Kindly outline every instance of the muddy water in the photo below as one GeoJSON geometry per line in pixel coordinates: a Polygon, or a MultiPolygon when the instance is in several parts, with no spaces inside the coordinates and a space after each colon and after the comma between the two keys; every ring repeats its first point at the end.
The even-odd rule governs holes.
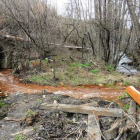
{"type": "Polygon", "coordinates": [[[59,94],[68,95],[72,97],[78,98],[80,99],[92,97],[100,97],[104,99],[110,100],[114,100],[118,101],[118,96],[126,91],[125,90],[124,86],[119,89],[112,89],[103,87],[93,86],[76,87],[66,86],[60,86],[56,87],[50,86],[43,86],[28,84],[24,84],[19,82],[19,79],[12,76],[12,70],[1,70],[0,73],[0,91],[5,91],[5,93],[17,92],[20,91],[22,92],[31,94],[32,93],[36,93],[45,89],[46,90],[49,92],[54,92],[55,94],[59,94]]]}

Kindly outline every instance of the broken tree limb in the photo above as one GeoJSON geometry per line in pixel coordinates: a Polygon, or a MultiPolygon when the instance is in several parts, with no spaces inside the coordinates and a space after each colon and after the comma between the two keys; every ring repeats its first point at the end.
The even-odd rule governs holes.
{"type": "MultiPolygon", "coordinates": [[[[135,116],[136,110],[136,102],[133,100],[131,100],[130,103],[129,112],[128,110],[128,115],[132,118],[135,123],[136,121],[136,114],[135,116]]],[[[129,123],[132,121],[128,118],[127,122],[126,123],[129,129],[130,128],[132,127],[133,129],[133,124],[129,123]]]]}
{"type": "Polygon", "coordinates": [[[9,117],[5,117],[4,119],[5,121],[9,121],[16,122],[22,121],[26,118],[17,119],[9,117]]]}
{"type": "Polygon", "coordinates": [[[118,136],[116,136],[118,137],[113,140],[120,140],[121,137],[124,131],[124,129],[122,128],[118,136]]]}
{"type": "Polygon", "coordinates": [[[40,109],[42,109],[55,110],[55,109],[66,112],[77,113],[86,114],[90,114],[92,115],[93,113],[98,116],[107,116],[118,117],[122,117],[122,111],[121,109],[107,108],[102,108],[94,107],[79,105],[74,105],[58,104],[51,104],[43,103],[42,105],[41,103],[40,109]]]}
{"type": "Polygon", "coordinates": [[[140,133],[140,129],[138,125],[134,122],[133,118],[130,117],[132,116],[129,116],[126,112],[122,110],[125,115],[132,121],[137,128],[140,133]]]}
{"type": "Polygon", "coordinates": [[[111,126],[111,128],[105,131],[104,132],[103,134],[107,140],[109,140],[113,139],[117,137],[117,130],[119,127],[121,123],[121,120],[118,121],[111,126]]]}
{"type": "Polygon", "coordinates": [[[24,134],[25,135],[30,132],[34,130],[33,129],[32,127],[28,128],[23,130],[24,131],[19,131],[19,132],[11,134],[11,136],[15,136],[20,134],[24,134]]]}
{"type": "Polygon", "coordinates": [[[95,119],[95,115],[91,114],[93,115],[88,115],[88,136],[87,140],[101,140],[101,136],[100,131],[99,129],[101,128],[99,128],[97,123],[95,119]]]}

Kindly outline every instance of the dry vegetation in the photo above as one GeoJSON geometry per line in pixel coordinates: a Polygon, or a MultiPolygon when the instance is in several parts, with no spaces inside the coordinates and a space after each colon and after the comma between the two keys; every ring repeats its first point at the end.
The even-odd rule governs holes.
{"type": "Polygon", "coordinates": [[[32,67],[30,71],[29,71],[25,74],[21,72],[20,76],[21,76],[22,81],[28,83],[34,83],[42,85],[61,85],[65,86],[66,85],[77,86],[92,85],[96,85],[109,87],[114,88],[118,88],[121,86],[127,86],[132,85],[138,87],[139,87],[140,76],[138,74],[136,75],[132,75],[119,73],[113,70],[115,69],[110,65],[106,65],[102,62],[95,59],[91,59],[94,61],[90,62],[82,63],[80,58],[81,52],[77,51],[71,51],[67,50],[67,56],[63,54],[54,57],[53,56],[51,60],[43,60],[42,67],[42,72],[39,72],[39,60],[33,61],[35,60],[31,61],[30,62],[31,67],[33,63],[36,63],[36,65],[32,67]],[[74,60],[70,59],[71,56],[74,60]]]}

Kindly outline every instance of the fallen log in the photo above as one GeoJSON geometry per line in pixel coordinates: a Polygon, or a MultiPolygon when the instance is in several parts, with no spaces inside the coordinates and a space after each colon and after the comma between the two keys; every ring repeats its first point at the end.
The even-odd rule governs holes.
{"type": "Polygon", "coordinates": [[[90,114],[92,115],[93,113],[98,116],[107,116],[118,117],[122,117],[122,111],[121,109],[107,108],[102,108],[94,107],[79,105],[74,105],[58,104],[51,104],[43,103],[42,105],[41,103],[40,109],[55,110],[55,109],[66,112],[77,113],[86,114],[90,114]]]}

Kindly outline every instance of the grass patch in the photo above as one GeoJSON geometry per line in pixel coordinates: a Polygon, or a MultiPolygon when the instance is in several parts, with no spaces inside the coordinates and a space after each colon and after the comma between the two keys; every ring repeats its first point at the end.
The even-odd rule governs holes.
{"type": "Polygon", "coordinates": [[[64,86],[65,85],[70,85],[74,86],[81,85],[96,85],[103,84],[111,88],[120,88],[120,86],[127,86],[132,85],[138,87],[139,87],[139,85],[140,77],[136,76],[131,77],[127,77],[124,75],[115,71],[114,72],[114,67],[110,65],[106,65],[100,62],[95,61],[97,65],[95,65],[92,63],[88,63],[82,64],[80,60],[78,61],[75,57],[73,54],[73,58],[78,62],[74,62],[67,56],[58,56],[54,58],[56,60],[50,63],[46,62],[49,60],[43,60],[43,66],[41,75],[34,73],[32,76],[30,75],[26,77],[27,81],[31,81],[31,83],[34,83],[42,85],[60,85],[62,82],[64,86]],[[51,70],[55,68],[55,76],[57,80],[54,80],[54,72],[51,70]]]}
{"type": "Polygon", "coordinates": [[[24,140],[25,138],[25,136],[23,135],[16,135],[14,139],[15,140],[24,140]]]}
{"type": "Polygon", "coordinates": [[[30,110],[27,112],[28,117],[29,116],[30,116],[34,114],[34,111],[30,110]]]}
{"type": "Polygon", "coordinates": [[[38,103],[42,103],[42,100],[40,99],[37,100],[38,103]]]}
{"type": "Polygon", "coordinates": [[[90,71],[95,74],[99,73],[99,70],[98,69],[94,69],[90,71]]]}
{"type": "Polygon", "coordinates": [[[110,65],[105,66],[107,67],[107,71],[111,72],[116,70],[114,68],[114,67],[110,65]]]}
{"type": "Polygon", "coordinates": [[[124,108],[128,111],[128,110],[130,106],[131,105],[127,104],[123,106],[125,107],[124,108]]]}
{"type": "Polygon", "coordinates": [[[4,103],[4,100],[0,100],[0,108],[7,106],[7,105],[8,104],[4,103]]]}
{"type": "Polygon", "coordinates": [[[76,62],[76,63],[71,64],[71,66],[76,67],[80,67],[85,68],[89,66],[90,66],[94,65],[92,63],[88,63],[84,64],[76,62]]]}

